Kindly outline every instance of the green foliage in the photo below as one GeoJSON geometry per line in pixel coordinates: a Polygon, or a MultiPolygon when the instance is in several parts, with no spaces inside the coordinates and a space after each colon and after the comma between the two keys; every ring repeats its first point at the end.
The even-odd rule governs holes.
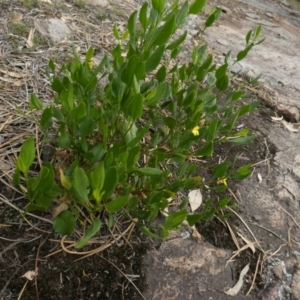
{"type": "MultiPolygon", "coordinates": [[[[166,211],[170,202],[180,191],[203,188],[202,178],[198,176],[204,169],[209,171],[211,178],[204,183],[215,190],[224,191],[230,178],[241,180],[250,174],[251,166],[247,165],[235,170],[231,163],[227,161],[211,166],[193,164],[189,158],[205,159],[212,156],[216,143],[228,143],[243,144],[252,140],[247,128],[236,132],[235,125],[241,116],[254,110],[258,104],[243,104],[238,101],[246,96],[239,85],[230,89],[230,66],[228,60],[230,52],[226,55],[224,64],[217,66],[205,45],[196,46],[188,63],[179,64],[175,58],[179,54],[188,32],[177,36],[176,31],[185,21],[189,14],[198,14],[205,8],[206,1],[196,0],[190,5],[186,1],[181,8],[176,0],[169,8],[164,0],[152,0],[151,5],[144,3],[139,12],[135,11],[128,19],[126,31],[120,32],[115,24],[112,30],[117,43],[110,56],[105,56],[97,66],[93,62],[94,50],[90,47],[83,61],[74,49],[74,59],[63,65],[58,71],[53,61],[49,60],[49,70],[52,88],[55,93],[54,102],[46,108],[34,93],[30,99],[30,109],[42,111],[39,125],[45,136],[45,140],[58,150],[65,149],[68,154],[64,168],[54,173],[54,166],[47,162],[43,166],[36,177],[28,176],[35,157],[34,139],[30,137],[23,145],[16,163],[14,183],[19,186],[29,201],[26,211],[53,209],[55,199],[69,207],[55,217],[53,225],[57,233],[70,235],[79,224],[79,214],[83,210],[91,222],[84,236],[75,247],[84,247],[90,238],[96,234],[105,223],[110,227],[114,222],[114,214],[121,214],[136,221],[144,233],[161,239],[168,235],[168,231],[179,228],[185,219],[192,226],[199,220],[208,220],[219,210],[227,206],[229,199],[223,196],[216,206],[211,199],[207,201],[200,213],[190,214],[186,208],[187,199],[182,199],[176,210],[168,214],[163,224],[159,226],[160,233],[154,231],[151,223],[161,211],[166,211]],[[99,220],[99,212],[108,219],[107,223],[99,220]],[[105,78],[107,83],[103,86],[99,85],[99,78],[105,78]],[[25,180],[26,189],[22,188],[21,180],[25,180]]],[[[247,33],[245,49],[239,52],[234,64],[244,58],[253,47],[262,41],[256,42],[262,28],[258,28],[247,33]]],[[[203,29],[212,26],[222,11],[217,7],[207,18],[203,29]]]]}

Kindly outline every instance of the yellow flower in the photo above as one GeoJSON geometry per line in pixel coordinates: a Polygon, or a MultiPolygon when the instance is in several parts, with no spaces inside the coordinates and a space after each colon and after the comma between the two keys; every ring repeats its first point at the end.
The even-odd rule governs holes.
{"type": "Polygon", "coordinates": [[[199,126],[195,126],[191,131],[194,136],[198,136],[199,135],[199,131],[200,127],[199,126]]]}
{"type": "Polygon", "coordinates": [[[90,70],[91,69],[92,69],[95,63],[93,63],[95,62],[91,60],[87,63],[90,70]]]}
{"type": "Polygon", "coordinates": [[[218,180],[217,183],[219,184],[223,184],[227,186],[227,178],[225,177],[223,178],[218,180]]]}

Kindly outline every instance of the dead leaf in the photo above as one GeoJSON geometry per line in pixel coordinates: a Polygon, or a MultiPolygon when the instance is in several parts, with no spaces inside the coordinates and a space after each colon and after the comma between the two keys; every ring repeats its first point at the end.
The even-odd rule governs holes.
{"type": "Polygon", "coordinates": [[[239,279],[235,286],[232,288],[230,288],[227,292],[223,292],[226,294],[230,296],[234,296],[237,295],[240,290],[242,286],[244,281],[243,280],[244,277],[247,273],[249,269],[249,264],[248,263],[243,269],[240,274],[239,279]]]}
{"type": "Polygon", "coordinates": [[[259,182],[260,185],[262,182],[262,177],[260,173],[257,174],[257,175],[259,182]]]}
{"type": "Polygon", "coordinates": [[[284,120],[282,120],[282,123],[285,127],[287,129],[291,132],[298,132],[299,130],[294,128],[294,126],[290,123],[289,123],[284,120]]]}
{"type": "Polygon", "coordinates": [[[283,116],[279,117],[272,117],[270,118],[274,121],[279,121],[283,120],[283,116]]]}
{"type": "Polygon", "coordinates": [[[49,4],[53,4],[51,0],[41,0],[41,2],[44,2],[49,4]]]}
{"type": "Polygon", "coordinates": [[[34,45],[34,41],[33,43],[34,36],[35,28],[31,28],[28,36],[27,43],[26,41],[27,48],[32,48],[34,45]]]}
{"type": "Polygon", "coordinates": [[[6,172],[11,170],[13,166],[7,162],[3,159],[4,160],[0,160],[0,170],[5,173],[6,172]]]}
{"type": "Polygon", "coordinates": [[[52,219],[55,219],[59,214],[68,209],[68,205],[65,203],[61,203],[59,206],[54,208],[52,212],[52,219]]]}
{"type": "Polygon", "coordinates": [[[34,271],[30,271],[26,272],[22,277],[21,275],[21,278],[24,277],[29,280],[32,281],[35,277],[36,276],[38,275],[38,269],[37,267],[36,272],[34,271]]]}
{"type": "Polygon", "coordinates": [[[19,78],[23,78],[23,74],[15,72],[8,71],[4,69],[0,69],[0,72],[6,74],[7,74],[12,77],[19,78]]]}
{"type": "Polygon", "coordinates": [[[21,81],[10,79],[3,77],[0,76],[0,81],[6,82],[10,83],[15,86],[21,86],[25,83],[22,81],[21,81]]]}
{"type": "Polygon", "coordinates": [[[188,196],[191,209],[192,213],[193,212],[198,208],[199,208],[202,203],[202,195],[200,189],[196,189],[198,190],[193,190],[189,192],[188,196]]]}

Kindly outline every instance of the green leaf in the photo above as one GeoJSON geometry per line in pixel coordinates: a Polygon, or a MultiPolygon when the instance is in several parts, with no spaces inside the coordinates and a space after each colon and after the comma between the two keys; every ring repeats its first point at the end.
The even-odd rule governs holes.
{"type": "Polygon", "coordinates": [[[47,108],[43,111],[40,122],[40,125],[42,130],[46,130],[50,128],[52,124],[52,118],[53,116],[52,111],[50,107],[49,107],[47,108]]]}
{"type": "Polygon", "coordinates": [[[249,51],[247,48],[246,50],[240,51],[237,55],[237,61],[239,61],[245,58],[247,55],[249,51]]]}
{"type": "Polygon", "coordinates": [[[207,77],[207,82],[212,88],[216,83],[216,79],[214,75],[215,74],[209,73],[207,77]]]}
{"type": "Polygon", "coordinates": [[[71,86],[70,85],[66,91],[66,99],[65,97],[67,108],[68,106],[68,111],[73,109],[74,105],[73,87],[72,85],[71,86]]]}
{"type": "Polygon", "coordinates": [[[128,202],[127,207],[127,209],[131,210],[136,208],[138,205],[140,201],[139,200],[137,197],[131,197],[128,202]]]}
{"type": "Polygon", "coordinates": [[[69,211],[64,211],[56,217],[53,221],[53,226],[55,231],[58,233],[62,235],[68,235],[72,234],[75,228],[76,223],[73,214],[69,211]]]}
{"type": "Polygon", "coordinates": [[[139,66],[135,68],[135,70],[134,74],[136,78],[138,81],[145,78],[146,76],[145,66],[145,62],[144,61],[140,61],[136,64],[139,66]]]}
{"type": "Polygon", "coordinates": [[[219,128],[221,121],[218,119],[214,119],[214,120],[210,122],[208,129],[209,137],[209,142],[214,141],[215,137],[216,138],[219,128]]]}
{"type": "Polygon", "coordinates": [[[155,107],[165,96],[168,89],[168,83],[166,82],[160,82],[157,87],[157,91],[153,97],[147,101],[146,100],[146,105],[150,107],[155,107]]]}
{"type": "Polygon", "coordinates": [[[146,1],[142,6],[139,13],[139,20],[144,30],[147,28],[148,22],[147,12],[148,8],[148,4],[146,1]]]}
{"type": "Polygon", "coordinates": [[[158,81],[159,82],[163,82],[165,79],[167,74],[167,70],[165,66],[163,64],[159,69],[156,74],[156,78],[158,81]]]}
{"type": "Polygon", "coordinates": [[[146,168],[142,168],[134,170],[136,172],[140,173],[144,175],[151,176],[157,176],[162,174],[164,172],[161,170],[156,168],[144,167],[146,168]]]}
{"type": "Polygon", "coordinates": [[[134,74],[135,74],[138,63],[136,55],[132,55],[129,59],[127,64],[122,72],[121,77],[122,81],[128,85],[130,85],[133,79],[134,74]]]}
{"type": "Polygon", "coordinates": [[[77,200],[82,204],[86,203],[88,200],[88,193],[87,188],[89,184],[89,182],[84,170],[82,168],[78,167],[77,167],[74,172],[73,176],[72,189],[74,192],[77,200]]]}
{"type": "Polygon", "coordinates": [[[194,14],[196,15],[200,13],[203,9],[206,4],[206,0],[195,0],[191,5],[189,10],[189,14],[194,14]]]}
{"type": "Polygon", "coordinates": [[[139,228],[141,229],[141,231],[146,235],[153,238],[160,239],[161,239],[161,237],[151,232],[148,227],[144,226],[143,226],[139,228]]]}
{"type": "Polygon", "coordinates": [[[29,169],[35,158],[35,146],[34,139],[33,137],[29,137],[24,143],[21,148],[21,150],[16,162],[17,169],[24,174],[24,175],[26,178],[29,170],[29,169]]]}
{"type": "Polygon", "coordinates": [[[260,35],[261,31],[261,25],[259,25],[256,29],[255,34],[255,38],[256,38],[260,35]]]}
{"type": "Polygon", "coordinates": [[[105,176],[105,179],[102,190],[104,191],[104,194],[102,198],[104,199],[104,200],[109,198],[114,192],[119,180],[118,175],[117,169],[114,167],[113,167],[109,169],[105,176]]]}
{"type": "MultiPolygon", "coordinates": [[[[153,40],[154,41],[150,44],[153,46],[157,46],[166,44],[166,43],[169,39],[173,33],[175,29],[176,24],[175,19],[175,14],[169,21],[165,22],[165,24],[156,29],[153,40]]],[[[159,1],[161,0],[156,0],[159,1]]]]}
{"type": "Polygon", "coordinates": [[[53,90],[54,91],[58,93],[60,93],[64,88],[64,86],[60,80],[56,77],[54,77],[52,82],[52,86],[51,86],[53,90]]]}
{"type": "Polygon", "coordinates": [[[84,247],[93,236],[98,233],[101,227],[102,223],[100,219],[92,219],[92,221],[87,230],[85,234],[80,241],[75,244],[75,248],[79,249],[84,247]]]}
{"type": "Polygon", "coordinates": [[[137,120],[137,119],[141,118],[141,117],[143,113],[143,97],[140,93],[138,94],[137,94],[127,103],[125,107],[125,111],[127,115],[133,118],[133,120],[137,120]]]}
{"type": "Polygon", "coordinates": [[[221,66],[217,69],[215,74],[217,79],[219,79],[225,75],[226,75],[227,70],[228,66],[228,64],[225,64],[221,66]]]}
{"type": "Polygon", "coordinates": [[[256,137],[254,136],[248,136],[244,137],[240,137],[235,139],[227,139],[228,142],[238,145],[242,145],[250,142],[256,137]]]}
{"type": "Polygon", "coordinates": [[[248,165],[245,165],[241,167],[237,170],[236,170],[234,175],[233,176],[234,179],[241,180],[247,177],[251,174],[251,170],[252,166],[251,164],[246,164],[248,165]]]}
{"type": "Polygon", "coordinates": [[[53,117],[57,119],[58,121],[63,123],[65,122],[65,118],[64,114],[63,114],[61,109],[56,107],[52,107],[52,113],[53,117]]]}
{"type": "MultiPolygon", "coordinates": [[[[125,140],[128,145],[137,138],[137,132],[138,130],[136,124],[125,120],[124,125],[125,125],[123,129],[125,132],[125,140]]],[[[137,143],[135,143],[131,145],[135,145],[137,143]]]]}
{"type": "Polygon", "coordinates": [[[35,203],[30,203],[26,205],[25,210],[26,212],[39,211],[44,211],[48,210],[48,207],[46,207],[34,204],[35,203]]]}
{"type": "Polygon", "coordinates": [[[225,208],[230,201],[230,199],[231,198],[223,197],[219,200],[218,205],[218,207],[222,209],[225,208]]]}
{"type": "Polygon", "coordinates": [[[71,146],[70,140],[69,139],[69,135],[65,128],[63,128],[59,130],[58,145],[62,148],[70,148],[71,146]]]}
{"type": "Polygon", "coordinates": [[[108,56],[105,54],[103,58],[99,64],[95,69],[94,72],[97,74],[103,70],[103,68],[107,68],[109,72],[110,70],[111,72],[110,68],[111,68],[109,61],[108,56]]]}
{"type": "Polygon", "coordinates": [[[239,100],[242,96],[243,95],[242,91],[236,91],[238,92],[234,92],[231,96],[232,101],[234,101],[239,100]]]}
{"type": "Polygon", "coordinates": [[[80,144],[81,150],[85,153],[87,153],[89,147],[88,144],[86,137],[82,136],[84,137],[81,137],[79,144],[80,144]]]}
{"type": "Polygon", "coordinates": [[[34,181],[33,180],[31,185],[31,180],[28,184],[29,188],[35,190],[40,191],[38,190],[45,192],[51,189],[54,183],[54,175],[53,166],[49,163],[45,163],[44,167],[43,165],[37,177],[33,179],[37,179],[34,181]]]}
{"type": "Polygon", "coordinates": [[[31,94],[29,106],[30,106],[30,110],[33,110],[31,109],[35,108],[39,110],[42,110],[43,109],[43,105],[41,101],[35,94],[31,94]]]}
{"type": "Polygon", "coordinates": [[[162,119],[164,120],[164,122],[170,129],[174,129],[176,127],[177,123],[175,118],[171,117],[166,117],[162,119]]]}
{"type": "Polygon", "coordinates": [[[174,229],[180,225],[182,224],[182,223],[186,218],[188,214],[186,210],[186,209],[179,211],[171,214],[166,218],[164,223],[163,226],[167,229],[174,229]]]}
{"type": "Polygon", "coordinates": [[[166,1],[164,0],[152,0],[152,5],[155,10],[159,13],[161,14],[164,10],[166,3],[166,1]]]}
{"type": "Polygon", "coordinates": [[[116,198],[118,199],[113,200],[110,202],[105,204],[105,206],[109,213],[115,213],[121,210],[127,203],[129,199],[128,195],[124,196],[123,196],[116,198]]]}
{"type": "Polygon", "coordinates": [[[128,151],[127,168],[129,169],[133,168],[138,161],[140,156],[140,146],[136,146],[132,148],[128,151]]]}
{"type": "Polygon", "coordinates": [[[118,40],[120,39],[119,33],[118,30],[117,25],[118,24],[114,23],[113,30],[114,37],[118,40]]]}
{"type": "Polygon", "coordinates": [[[93,133],[94,129],[94,122],[93,118],[89,115],[87,115],[84,119],[79,125],[81,137],[85,137],[93,133]]]}
{"type": "Polygon", "coordinates": [[[224,74],[226,75],[224,75],[218,79],[217,79],[216,83],[216,87],[221,91],[226,91],[228,87],[229,83],[229,80],[228,75],[224,74]]]}
{"type": "Polygon", "coordinates": [[[91,173],[90,177],[90,181],[92,189],[101,191],[103,187],[104,183],[105,175],[105,170],[103,161],[101,161],[93,170],[91,173]]]}
{"type": "Polygon", "coordinates": [[[145,71],[148,73],[152,71],[157,68],[164,53],[165,49],[164,45],[160,46],[159,46],[149,58],[146,63],[145,67],[145,71]]]}
{"type": "Polygon", "coordinates": [[[127,141],[126,140],[127,144],[127,145],[130,149],[130,147],[134,147],[147,133],[148,131],[149,133],[149,125],[145,126],[144,128],[140,128],[135,132],[135,136],[131,139],[127,141]]]}
{"type": "Polygon", "coordinates": [[[213,25],[213,24],[218,18],[222,10],[223,9],[217,8],[207,19],[205,23],[205,28],[210,27],[213,25]]]}
{"type": "Polygon", "coordinates": [[[17,186],[20,185],[20,172],[18,168],[17,169],[16,167],[15,172],[13,176],[13,184],[17,186]]]}
{"type": "Polygon", "coordinates": [[[189,8],[188,1],[185,1],[178,13],[176,17],[176,22],[177,28],[182,25],[183,25],[185,21],[188,14],[189,8]]]}
{"type": "Polygon", "coordinates": [[[206,144],[194,153],[194,155],[199,156],[209,157],[211,156],[213,152],[214,146],[213,142],[212,141],[207,143],[206,144]]]}
{"type": "Polygon", "coordinates": [[[55,70],[55,65],[53,60],[51,59],[50,58],[48,65],[50,69],[54,72],[55,70]]]}
{"type": "Polygon", "coordinates": [[[86,62],[90,62],[93,57],[94,53],[94,49],[91,47],[90,47],[87,52],[86,54],[85,61],[86,62]]]}
{"type": "Polygon", "coordinates": [[[137,11],[134,11],[131,15],[128,20],[127,27],[130,35],[133,39],[135,36],[135,32],[136,26],[135,26],[137,14],[137,11]]]}
{"type": "Polygon", "coordinates": [[[174,48],[176,49],[172,50],[171,54],[171,58],[173,59],[177,57],[180,52],[179,48],[174,48]]]}
{"type": "Polygon", "coordinates": [[[231,164],[231,163],[226,161],[224,162],[219,164],[213,169],[212,176],[214,178],[220,178],[224,177],[227,171],[227,170],[231,164]]]}
{"type": "Polygon", "coordinates": [[[248,32],[245,38],[247,46],[248,44],[252,34],[252,30],[248,31],[248,32]]]}
{"type": "Polygon", "coordinates": [[[168,237],[169,235],[169,231],[166,229],[161,225],[159,227],[161,231],[162,235],[163,240],[164,239],[168,237]]]}
{"type": "Polygon", "coordinates": [[[78,120],[79,120],[84,117],[86,116],[86,104],[84,102],[80,102],[82,103],[79,103],[79,105],[70,111],[70,116],[75,119],[78,120]]]}
{"type": "Polygon", "coordinates": [[[189,226],[193,226],[204,217],[203,216],[202,214],[194,214],[192,215],[188,215],[187,218],[186,218],[189,225],[189,226]]]}
{"type": "Polygon", "coordinates": [[[186,39],[187,31],[185,31],[180,37],[168,45],[166,49],[169,50],[174,50],[174,49],[179,47],[184,41],[186,39]]]}

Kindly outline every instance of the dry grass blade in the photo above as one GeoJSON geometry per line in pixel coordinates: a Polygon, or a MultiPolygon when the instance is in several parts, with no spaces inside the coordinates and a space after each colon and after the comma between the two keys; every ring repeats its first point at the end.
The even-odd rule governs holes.
{"type": "Polygon", "coordinates": [[[228,263],[229,263],[233,261],[233,258],[240,254],[241,252],[257,244],[256,242],[251,242],[253,243],[247,244],[245,245],[238,250],[233,252],[234,254],[235,255],[231,256],[229,260],[227,260],[226,265],[227,267],[228,263]]]}
{"type": "MultiPolygon", "coordinates": [[[[245,237],[241,234],[239,233],[237,233],[245,243],[250,245],[252,242],[250,241],[245,237]]],[[[250,246],[251,249],[254,254],[255,252],[255,247],[254,246],[250,246]]]]}
{"type": "Polygon", "coordinates": [[[265,252],[263,248],[261,247],[259,242],[247,224],[239,214],[234,211],[234,210],[229,207],[227,208],[233,213],[240,219],[247,229],[254,239],[257,245],[261,251],[265,254],[265,252]]]}
{"type": "MultiPolygon", "coordinates": [[[[74,247],[77,242],[71,241],[66,241],[67,236],[64,236],[60,241],[61,247],[62,248],[44,257],[47,258],[56,254],[62,251],[64,251],[69,254],[79,255],[83,256],[82,257],[74,261],[77,261],[85,258],[103,251],[108,248],[115,244],[123,237],[128,233],[130,233],[135,225],[133,221],[123,232],[116,237],[113,234],[113,240],[111,240],[107,242],[103,245],[95,249],[88,251],[81,252],[68,250],[73,247],[74,247]],[[69,243],[69,246],[65,246],[66,243],[69,243]]],[[[96,243],[92,240],[91,239],[88,244],[93,244],[96,243]]]]}
{"type": "Polygon", "coordinates": [[[289,215],[294,222],[298,227],[300,230],[300,226],[298,222],[297,224],[297,222],[293,216],[282,207],[280,206],[281,209],[288,215],[289,215]]]}
{"type": "Polygon", "coordinates": [[[235,243],[235,244],[238,250],[239,248],[240,250],[240,246],[236,237],[236,236],[231,227],[225,219],[225,222],[228,228],[234,243],[235,243]]]}
{"type": "Polygon", "coordinates": [[[27,280],[24,285],[21,291],[20,292],[19,296],[18,296],[17,300],[20,300],[28,283],[28,280],[27,280]]]}
{"type": "Polygon", "coordinates": [[[251,285],[246,295],[247,296],[249,295],[252,290],[255,283],[256,278],[258,270],[258,268],[260,261],[261,254],[260,253],[257,261],[254,275],[252,281],[251,285]]]}
{"type": "MultiPolygon", "coordinates": [[[[0,201],[2,201],[6,204],[10,206],[20,213],[20,214],[24,219],[28,221],[24,216],[25,215],[25,211],[17,207],[8,200],[4,195],[0,195],[0,201]]],[[[27,212],[26,215],[28,215],[37,219],[44,221],[44,222],[52,224],[52,221],[48,219],[38,216],[34,214],[30,213],[27,212]]],[[[29,224],[31,224],[33,226],[30,222],[29,224]]]]}

